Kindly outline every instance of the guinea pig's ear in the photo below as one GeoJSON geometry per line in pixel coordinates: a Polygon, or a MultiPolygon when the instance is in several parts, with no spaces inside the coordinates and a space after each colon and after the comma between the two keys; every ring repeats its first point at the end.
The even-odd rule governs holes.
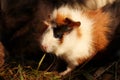
{"type": "Polygon", "coordinates": [[[65,23],[71,27],[79,27],[81,24],[81,22],[77,21],[77,22],[72,20],[68,18],[65,18],[65,23]]]}
{"type": "Polygon", "coordinates": [[[44,26],[48,28],[50,25],[50,23],[49,23],[51,19],[51,15],[50,14],[46,17],[48,18],[44,21],[43,22],[44,26]]]}
{"type": "Polygon", "coordinates": [[[47,21],[43,21],[44,26],[47,28],[49,27],[49,23],[47,21]]]}

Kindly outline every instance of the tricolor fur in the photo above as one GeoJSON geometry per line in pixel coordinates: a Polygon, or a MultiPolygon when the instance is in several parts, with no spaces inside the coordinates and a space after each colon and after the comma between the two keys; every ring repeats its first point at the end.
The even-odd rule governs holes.
{"type": "Polygon", "coordinates": [[[120,22],[116,20],[120,19],[120,18],[116,16],[120,16],[117,14],[120,13],[120,7],[118,4],[120,3],[113,3],[95,11],[89,11],[91,10],[85,11],[80,10],[82,9],[76,8],[72,8],[68,5],[62,6],[59,8],[54,10],[50,17],[51,18],[44,22],[47,28],[43,35],[41,43],[43,50],[44,50],[49,53],[53,53],[60,57],[64,59],[68,64],[67,70],[66,70],[60,74],[64,75],[67,74],[69,72],[75,68],[75,67],[84,62],[95,55],[98,52],[105,49],[112,39],[112,37],[114,34],[115,30],[119,24],[120,22]],[[116,21],[119,22],[115,24],[117,25],[113,25],[116,21]],[[118,11],[118,13],[116,13],[116,8],[118,11]],[[58,32],[55,31],[57,30],[58,32]]]}

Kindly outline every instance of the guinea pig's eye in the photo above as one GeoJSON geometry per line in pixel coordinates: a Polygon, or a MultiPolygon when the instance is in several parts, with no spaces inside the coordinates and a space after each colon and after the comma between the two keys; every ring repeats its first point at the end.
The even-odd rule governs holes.
{"type": "Polygon", "coordinates": [[[66,25],[60,25],[62,26],[53,27],[53,29],[54,37],[57,38],[61,39],[63,37],[64,33],[69,33],[72,29],[73,28],[66,25]]]}
{"type": "Polygon", "coordinates": [[[61,39],[63,35],[63,33],[60,29],[59,27],[54,27],[53,29],[54,37],[57,38],[61,39]]]}

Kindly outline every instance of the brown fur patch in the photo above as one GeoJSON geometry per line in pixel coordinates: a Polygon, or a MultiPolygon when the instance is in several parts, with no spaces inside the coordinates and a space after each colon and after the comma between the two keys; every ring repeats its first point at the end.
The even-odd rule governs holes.
{"type": "Polygon", "coordinates": [[[57,20],[55,20],[58,25],[60,24],[64,24],[64,22],[65,16],[58,13],[56,19],[57,20]]]}
{"type": "Polygon", "coordinates": [[[77,62],[80,64],[81,64],[85,61],[82,57],[82,59],[80,58],[76,60],[78,61],[77,62]]]}
{"type": "Polygon", "coordinates": [[[93,27],[93,33],[92,31],[93,39],[93,44],[97,52],[98,51],[99,51],[105,48],[109,42],[109,40],[107,38],[107,34],[105,33],[110,33],[110,31],[109,27],[108,27],[111,22],[110,15],[110,13],[106,13],[101,11],[102,10],[98,10],[95,12],[88,12],[88,15],[91,19],[92,17],[94,22],[93,27]]]}
{"type": "Polygon", "coordinates": [[[78,28],[76,29],[77,33],[76,33],[78,38],[82,37],[81,36],[80,28],[79,30],[78,28]]]}
{"type": "Polygon", "coordinates": [[[81,58],[77,59],[77,61],[80,65],[81,64],[87,60],[89,59],[86,58],[81,58]]]}
{"type": "Polygon", "coordinates": [[[58,13],[57,12],[57,16],[55,20],[58,25],[61,24],[59,25],[64,24],[65,24],[65,19],[70,17],[68,16],[70,15],[65,15],[58,13]]]}

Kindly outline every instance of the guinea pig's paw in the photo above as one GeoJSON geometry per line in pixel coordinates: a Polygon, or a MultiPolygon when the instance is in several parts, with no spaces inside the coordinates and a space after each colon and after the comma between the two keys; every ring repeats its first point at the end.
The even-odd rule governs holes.
{"type": "Polygon", "coordinates": [[[61,76],[64,76],[70,73],[73,69],[69,67],[66,67],[68,68],[64,71],[58,74],[61,76]]]}

